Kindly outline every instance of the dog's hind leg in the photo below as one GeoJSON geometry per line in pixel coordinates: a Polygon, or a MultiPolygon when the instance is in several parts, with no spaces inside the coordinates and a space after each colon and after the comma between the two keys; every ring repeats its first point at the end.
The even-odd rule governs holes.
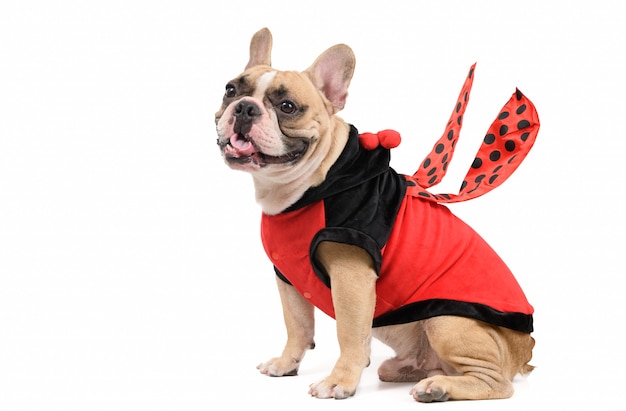
{"type": "Polygon", "coordinates": [[[513,395],[512,378],[519,372],[528,371],[531,367],[527,364],[530,359],[534,341],[529,334],[518,332],[462,317],[443,316],[426,320],[424,326],[430,344],[443,362],[456,371],[457,375],[436,375],[422,380],[414,386],[411,392],[415,399],[421,402],[444,401],[449,399],[460,400],[509,398],[513,395]]]}
{"type": "MultiPolygon", "coordinates": [[[[430,376],[446,373],[442,368],[443,364],[437,355],[432,349],[423,326],[423,321],[374,328],[373,336],[395,350],[396,356],[383,362],[378,370],[380,380],[386,382],[417,382],[430,376]]],[[[454,372],[450,368],[449,372],[454,372]]]]}

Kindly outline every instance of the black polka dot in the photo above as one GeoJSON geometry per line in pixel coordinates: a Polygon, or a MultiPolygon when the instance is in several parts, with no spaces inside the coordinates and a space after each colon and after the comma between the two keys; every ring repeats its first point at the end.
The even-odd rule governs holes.
{"type": "Polygon", "coordinates": [[[438,168],[434,167],[432,169],[431,168],[427,174],[429,176],[431,176],[436,173],[437,169],[438,168]]]}
{"type": "Polygon", "coordinates": [[[457,124],[460,125],[461,125],[462,119],[462,115],[458,116],[457,120],[457,124]]]}
{"type": "Polygon", "coordinates": [[[509,165],[511,163],[516,159],[517,155],[513,155],[508,161],[509,165]]]}
{"type": "Polygon", "coordinates": [[[429,184],[431,184],[435,183],[436,179],[437,181],[437,176],[433,176],[429,181],[429,184]]]}
{"type": "Polygon", "coordinates": [[[464,94],[464,101],[467,102],[468,98],[468,94],[466,91],[464,94]]]}
{"type": "Polygon", "coordinates": [[[523,95],[519,89],[516,89],[516,97],[518,101],[522,99],[523,97],[523,95]]]}
{"type": "Polygon", "coordinates": [[[462,103],[460,102],[458,102],[456,107],[456,111],[457,113],[461,110],[462,106],[462,103]]]}
{"type": "Polygon", "coordinates": [[[447,136],[448,140],[452,140],[454,136],[454,132],[455,131],[451,130],[449,131],[447,136]]]}
{"type": "Polygon", "coordinates": [[[444,144],[440,143],[435,147],[435,151],[438,155],[439,154],[443,152],[445,147],[444,144]]]}
{"type": "Polygon", "coordinates": [[[472,70],[471,68],[468,75],[468,79],[469,78],[471,79],[473,75],[474,69],[473,67],[472,70]]]}
{"type": "Polygon", "coordinates": [[[487,144],[492,144],[494,143],[496,138],[494,134],[490,133],[485,136],[484,141],[487,144]]]}
{"type": "Polygon", "coordinates": [[[482,174],[478,176],[477,176],[474,181],[477,183],[479,183],[486,177],[484,176],[486,175],[482,174]]]}
{"type": "Polygon", "coordinates": [[[482,165],[482,160],[480,158],[476,157],[473,162],[471,167],[475,169],[477,169],[481,167],[482,165]]]}
{"type": "Polygon", "coordinates": [[[527,120],[522,120],[518,123],[517,128],[518,126],[518,130],[521,130],[530,126],[530,122],[527,120]]]}
{"type": "Polygon", "coordinates": [[[448,158],[448,153],[447,153],[443,156],[442,161],[442,163],[446,163],[448,158]]]}
{"type": "Polygon", "coordinates": [[[418,195],[428,198],[432,197],[431,196],[429,193],[425,192],[418,192],[418,195]]]}
{"type": "Polygon", "coordinates": [[[509,115],[509,112],[505,111],[504,111],[500,113],[497,118],[500,120],[506,119],[509,115]]]}
{"type": "Polygon", "coordinates": [[[431,163],[431,162],[430,158],[426,158],[424,161],[423,166],[425,169],[429,167],[431,163]]]}
{"type": "Polygon", "coordinates": [[[494,169],[492,173],[494,173],[494,174],[498,172],[503,166],[501,165],[499,165],[495,168],[494,169]]]}
{"type": "Polygon", "coordinates": [[[495,161],[494,162],[499,160],[501,156],[501,154],[499,150],[495,150],[490,153],[489,157],[491,161],[495,161]]]}
{"type": "Polygon", "coordinates": [[[516,145],[515,141],[511,140],[507,140],[505,143],[505,149],[510,152],[514,151],[516,147],[516,145]]]}
{"type": "Polygon", "coordinates": [[[517,108],[516,113],[517,115],[521,114],[526,110],[527,106],[524,104],[521,105],[521,106],[517,108]]]}
{"type": "Polygon", "coordinates": [[[444,198],[449,200],[451,198],[449,194],[440,194],[440,196],[444,198]]]}
{"type": "Polygon", "coordinates": [[[501,136],[505,135],[508,131],[508,126],[504,125],[503,124],[500,128],[499,132],[500,136],[501,136]]]}
{"type": "Polygon", "coordinates": [[[499,175],[496,174],[492,175],[489,179],[489,183],[491,184],[495,183],[493,182],[499,177],[497,176],[499,175]]]}
{"type": "Polygon", "coordinates": [[[526,132],[522,134],[520,138],[521,138],[522,141],[526,141],[529,136],[530,133],[528,132],[526,132]]]}
{"type": "Polygon", "coordinates": [[[461,187],[460,186],[460,191],[464,190],[466,187],[468,183],[466,182],[468,181],[463,181],[461,187]]]}
{"type": "Polygon", "coordinates": [[[442,167],[442,169],[445,171],[443,172],[447,171],[447,169],[449,164],[448,162],[445,162],[442,167]]]}

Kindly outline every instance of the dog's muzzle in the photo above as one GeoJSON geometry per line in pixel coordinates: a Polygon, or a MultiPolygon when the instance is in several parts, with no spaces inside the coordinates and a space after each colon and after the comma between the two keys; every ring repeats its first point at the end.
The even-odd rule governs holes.
{"type": "Polygon", "coordinates": [[[286,154],[278,156],[274,156],[263,153],[257,145],[250,133],[254,124],[262,117],[262,110],[253,102],[244,100],[237,103],[233,110],[232,115],[234,118],[233,133],[228,139],[226,135],[216,141],[227,163],[231,165],[237,165],[251,164],[263,167],[272,164],[288,164],[297,162],[305,154],[309,147],[310,143],[308,139],[288,139],[285,143],[287,150],[286,154]]]}

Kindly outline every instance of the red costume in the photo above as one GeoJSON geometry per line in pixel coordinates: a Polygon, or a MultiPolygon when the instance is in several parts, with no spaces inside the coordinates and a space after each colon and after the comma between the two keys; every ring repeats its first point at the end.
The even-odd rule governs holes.
{"type": "Polygon", "coordinates": [[[534,142],[540,124],[533,104],[517,90],[489,130],[458,195],[433,195],[425,189],[439,182],[444,175],[458,137],[473,78],[472,67],[446,130],[418,171],[412,176],[398,175],[389,165],[390,149],[400,142],[396,132],[387,131],[374,135],[367,133],[360,135],[352,126],[348,142],[338,161],[332,166],[325,181],[319,186],[309,189],[300,200],[283,212],[275,216],[263,215],[261,228],[264,247],[279,277],[294,286],[301,294],[322,311],[334,318],[330,279],[314,258],[316,248],[323,240],[361,246],[373,259],[379,278],[376,286],[377,296],[373,326],[379,326],[409,322],[441,315],[464,316],[524,332],[533,331],[532,308],[510,270],[487,243],[473,230],[450,212],[441,202],[463,201],[484,194],[503,182],[521,162],[534,142]]]}

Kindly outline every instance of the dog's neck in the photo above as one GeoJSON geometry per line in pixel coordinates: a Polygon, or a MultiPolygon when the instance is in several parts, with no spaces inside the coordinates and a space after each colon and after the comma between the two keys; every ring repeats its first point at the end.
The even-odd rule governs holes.
{"type": "Polygon", "coordinates": [[[337,116],[332,118],[331,125],[326,132],[331,136],[319,138],[315,146],[311,148],[308,156],[288,170],[284,170],[274,173],[253,173],[256,199],[265,214],[272,215],[278,214],[286,209],[300,199],[308,189],[322,183],[326,177],[328,171],[340,155],[346,145],[349,134],[349,125],[337,116]],[[307,158],[317,158],[319,161],[312,161],[307,158]]]}

